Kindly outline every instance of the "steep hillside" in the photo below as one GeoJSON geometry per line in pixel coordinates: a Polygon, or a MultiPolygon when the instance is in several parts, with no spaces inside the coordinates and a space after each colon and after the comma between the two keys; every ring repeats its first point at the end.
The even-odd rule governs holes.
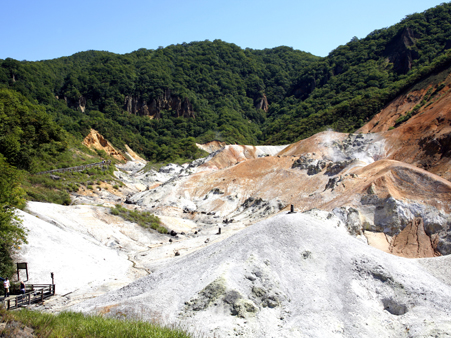
{"type": "Polygon", "coordinates": [[[450,165],[451,157],[450,149],[451,125],[451,94],[450,90],[451,82],[451,67],[430,76],[409,89],[390,103],[377,115],[357,132],[381,132],[391,145],[387,150],[387,157],[415,165],[437,174],[447,179],[451,179],[450,165]]]}
{"type": "Polygon", "coordinates": [[[420,79],[427,77],[430,72],[449,63],[450,32],[448,28],[451,5],[444,3],[422,13],[416,13],[408,16],[398,24],[387,28],[376,30],[363,39],[354,38],[347,44],[336,48],[323,60],[314,65],[308,72],[299,75],[293,86],[293,95],[303,103],[288,97],[268,112],[269,118],[263,131],[267,142],[287,143],[310,136],[327,128],[345,132],[353,132],[369,120],[386,104],[420,79]]]}
{"type": "Polygon", "coordinates": [[[87,136],[91,128],[97,130],[124,152],[126,143],[150,161],[172,161],[199,157],[194,144],[217,140],[232,144],[289,144],[330,128],[342,132],[352,132],[361,127],[386,104],[410,86],[445,64],[449,63],[451,4],[445,3],[424,12],[408,16],[398,24],[384,29],[376,30],[363,39],[353,38],[347,45],[339,46],[324,59],[286,47],[261,50],[242,49],[235,45],[218,40],[187,43],[151,50],[141,49],[125,55],[93,51],[81,52],[69,57],[37,62],[20,62],[12,59],[0,60],[0,86],[20,92],[30,100],[36,100],[69,132],[81,139],[87,136]]]}
{"type": "Polygon", "coordinates": [[[141,49],[126,55],[92,51],[78,53],[70,57],[40,62],[20,62],[10,59],[0,61],[0,85],[19,91],[31,99],[35,99],[48,108],[68,131],[85,137],[91,128],[95,129],[123,150],[125,142],[135,149],[139,149],[149,160],[172,161],[178,157],[187,158],[194,157],[186,145],[194,137],[203,142],[218,139],[229,143],[256,144],[260,135],[259,127],[264,121],[269,102],[275,102],[286,96],[295,75],[320,58],[285,46],[261,51],[244,50],[232,44],[216,40],[178,45],[156,50],[141,49]]]}

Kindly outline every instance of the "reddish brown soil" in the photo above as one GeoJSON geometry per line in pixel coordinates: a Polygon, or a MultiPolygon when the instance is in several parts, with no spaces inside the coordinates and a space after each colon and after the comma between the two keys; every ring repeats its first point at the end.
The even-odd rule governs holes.
{"type": "Polygon", "coordinates": [[[223,151],[216,155],[213,159],[201,166],[211,169],[220,169],[228,167],[249,159],[255,159],[258,157],[256,153],[257,151],[255,146],[232,145],[228,145],[223,151]]]}
{"type": "Polygon", "coordinates": [[[211,153],[220,149],[227,145],[226,144],[225,142],[217,141],[212,141],[205,144],[196,144],[199,148],[209,153],[211,153]]]}
{"type": "Polygon", "coordinates": [[[437,244],[437,240],[431,240],[431,237],[426,234],[422,218],[415,218],[397,235],[393,239],[390,246],[390,252],[395,255],[410,258],[420,258],[440,256],[440,253],[436,250],[437,244]]]}
{"type": "Polygon", "coordinates": [[[450,168],[451,160],[451,80],[450,69],[425,80],[394,100],[389,104],[367,124],[357,131],[362,133],[375,132],[381,132],[387,141],[387,158],[409,163],[427,170],[449,180],[451,179],[451,173],[450,168]],[[440,83],[444,86],[418,110],[417,114],[396,128],[391,130],[397,119],[412,110],[414,106],[421,103],[428,91],[434,92],[440,83]]]}

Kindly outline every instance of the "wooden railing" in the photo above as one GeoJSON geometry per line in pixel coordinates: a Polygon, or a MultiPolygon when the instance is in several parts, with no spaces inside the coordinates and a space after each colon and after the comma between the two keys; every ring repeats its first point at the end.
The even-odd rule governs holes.
{"type": "MultiPolygon", "coordinates": [[[[26,286],[26,290],[25,294],[13,295],[2,300],[4,308],[8,310],[16,309],[20,307],[29,305],[34,303],[43,302],[45,299],[55,295],[55,284],[32,284],[26,286]]],[[[13,292],[15,291],[11,290],[13,292]]]]}
{"type": "Polygon", "coordinates": [[[99,166],[100,167],[109,166],[111,163],[111,159],[107,161],[101,162],[84,165],[74,167],[58,169],[50,170],[36,173],[35,175],[53,173],[61,172],[78,171],[82,171],[90,168],[99,166]]]}

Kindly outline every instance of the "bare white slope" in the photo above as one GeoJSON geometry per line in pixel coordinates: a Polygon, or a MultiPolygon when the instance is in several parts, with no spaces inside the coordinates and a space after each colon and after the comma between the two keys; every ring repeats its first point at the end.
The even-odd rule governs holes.
{"type": "Polygon", "coordinates": [[[126,285],[140,277],[147,275],[148,271],[142,265],[140,260],[142,252],[149,252],[151,247],[159,246],[163,240],[167,241],[166,237],[155,232],[143,228],[136,224],[125,221],[119,217],[111,215],[108,208],[86,205],[64,206],[47,203],[29,202],[27,206],[27,212],[17,211],[23,219],[23,226],[28,229],[28,244],[21,248],[17,261],[28,262],[30,283],[41,284],[51,283],[50,273],[54,272],[57,298],[49,301],[51,309],[57,311],[63,309],[65,305],[95,296],[126,285]],[[62,295],[71,294],[61,300],[62,295]]]}
{"type": "MultiPolygon", "coordinates": [[[[51,283],[50,273],[54,272],[57,289],[57,293],[61,295],[81,289],[87,292],[92,288],[96,288],[103,284],[112,284],[113,289],[126,284],[133,280],[130,275],[132,264],[125,255],[122,255],[117,251],[102,245],[92,238],[88,238],[85,234],[60,224],[49,223],[22,211],[17,211],[23,220],[24,225],[28,230],[28,243],[21,248],[19,260],[28,262],[30,280],[26,283],[37,284],[51,283]]],[[[25,273],[21,277],[25,279],[25,273]]]]}
{"type": "Polygon", "coordinates": [[[319,212],[308,214],[282,214],[251,226],[229,238],[186,256],[121,289],[78,305],[73,309],[87,312],[106,311],[114,315],[119,313],[148,320],[157,319],[191,328],[205,333],[209,336],[222,337],[238,335],[248,337],[445,337],[447,332],[451,332],[451,290],[449,276],[440,272],[451,261],[446,257],[442,258],[445,264],[427,267],[435,275],[443,277],[439,280],[422,267],[427,261],[410,260],[390,255],[368,246],[348,235],[333,215],[319,212]]]}
{"type": "MultiPolygon", "coordinates": [[[[29,283],[46,284],[51,282],[50,273],[55,273],[57,297],[50,300],[45,304],[48,310],[57,312],[63,310],[69,305],[126,285],[139,278],[148,274],[158,266],[172,259],[177,259],[174,252],[179,252],[181,256],[227,237],[238,230],[232,225],[225,228],[221,236],[216,235],[217,228],[203,228],[201,233],[194,235],[193,228],[197,225],[191,221],[174,217],[162,217],[163,223],[171,229],[180,232],[186,231],[186,236],[180,235],[176,237],[160,234],[110,214],[109,208],[87,205],[65,206],[47,203],[28,202],[26,212],[18,211],[23,219],[23,224],[28,230],[28,244],[21,248],[17,261],[29,262],[29,283]],[[66,298],[61,296],[71,293],[66,298]]],[[[23,273],[21,278],[26,279],[23,273]]]]}
{"type": "Polygon", "coordinates": [[[155,232],[151,232],[133,223],[128,222],[119,217],[111,215],[108,208],[88,205],[65,206],[47,203],[33,202],[27,203],[27,211],[32,214],[62,229],[83,235],[85,239],[95,244],[107,247],[122,252],[137,252],[145,250],[150,246],[159,242],[165,237],[155,232]]]}

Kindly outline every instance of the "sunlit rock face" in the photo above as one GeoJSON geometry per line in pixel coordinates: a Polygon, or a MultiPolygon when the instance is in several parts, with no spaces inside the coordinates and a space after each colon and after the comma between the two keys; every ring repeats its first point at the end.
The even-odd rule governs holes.
{"type": "Polygon", "coordinates": [[[123,154],[118,151],[98,132],[92,129],[88,135],[87,135],[83,141],[83,144],[89,148],[97,149],[99,150],[103,150],[109,155],[120,161],[127,161],[123,154]]]}
{"type": "Polygon", "coordinates": [[[170,111],[172,116],[188,118],[195,118],[195,113],[191,103],[187,97],[182,98],[177,95],[173,94],[171,90],[167,89],[158,97],[148,101],[136,96],[130,95],[126,95],[124,102],[124,109],[128,112],[134,114],[146,116],[157,119],[161,118],[161,111],[166,110],[170,111]]]}

